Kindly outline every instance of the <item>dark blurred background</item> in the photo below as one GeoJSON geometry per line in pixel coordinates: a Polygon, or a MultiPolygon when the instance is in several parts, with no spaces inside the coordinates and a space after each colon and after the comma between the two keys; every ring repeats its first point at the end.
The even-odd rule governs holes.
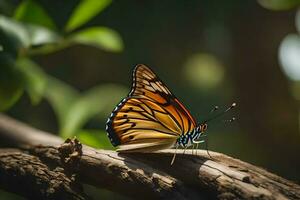
{"type": "MultiPolygon", "coordinates": [[[[20,94],[14,104],[3,109],[5,113],[38,128],[64,136],[79,135],[85,143],[101,148],[112,148],[106,137],[104,129],[106,119],[113,108],[130,89],[132,69],[139,62],[151,67],[191,112],[199,122],[210,117],[209,111],[216,105],[223,109],[235,101],[238,105],[235,110],[209,124],[208,134],[210,150],[221,152],[262,167],[281,176],[300,183],[300,133],[299,129],[300,71],[300,10],[296,16],[299,1],[267,1],[239,0],[221,1],[214,0],[164,1],[116,0],[110,3],[100,12],[85,23],[67,32],[65,26],[81,1],[56,1],[38,0],[33,2],[43,8],[56,27],[47,27],[66,39],[72,34],[91,27],[107,27],[114,31],[116,45],[112,48],[79,41],[63,48],[37,53],[34,49],[40,50],[41,44],[29,46],[29,53],[17,53],[16,60],[23,56],[36,64],[47,79],[45,91],[36,104],[32,103],[32,95],[25,93],[20,94]],[[63,107],[71,101],[75,107],[68,107],[68,116],[63,116],[63,107]],[[228,124],[225,120],[236,117],[234,122],[228,124]]],[[[35,23],[47,26],[22,15],[16,16],[16,8],[25,1],[10,0],[0,0],[1,14],[24,23],[35,23]]],[[[102,40],[110,40],[110,35],[104,35],[102,40]]]]}

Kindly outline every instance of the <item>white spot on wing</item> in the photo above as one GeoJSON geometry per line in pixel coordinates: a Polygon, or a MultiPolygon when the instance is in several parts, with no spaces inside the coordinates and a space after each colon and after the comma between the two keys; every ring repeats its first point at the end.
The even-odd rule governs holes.
{"type": "Polygon", "coordinates": [[[156,84],[151,82],[151,86],[156,90],[158,91],[162,91],[156,84]]]}
{"type": "Polygon", "coordinates": [[[163,86],[161,82],[157,82],[157,83],[160,87],[162,91],[163,89],[163,93],[164,92],[167,94],[169,94],[169,90],[168,92],[167,89],[163,86]]]}

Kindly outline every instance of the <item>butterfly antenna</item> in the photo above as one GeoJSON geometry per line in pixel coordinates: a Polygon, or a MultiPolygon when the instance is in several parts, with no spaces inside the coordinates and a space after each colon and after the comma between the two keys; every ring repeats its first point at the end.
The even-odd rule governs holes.
{"type": "Polygon", "coordinates": [[[173,157],[171,161],[171,165],[173,165],[173,163],[174,163],[177,152],[178,147],[179,145],[177,143],[173,157]]]}
{"type": "Polygon", "coordinates": [[[222,112],[216,115],[211,118],[209,118],[209,119],[204,121],[203,123],[206,123],[223,115],[227,112],[235,107],[236,107],[237,104],[235,103],[231,103],[233,104],[222,112]]]}
{"type": "Polygon", "coordinates": [[[212,113],[218,110],[219,108],[217,105],[215,106],[214,107],[210,112],[211,113],[212,113]]]}
{"type": "Polygon", "coordinates": [[[236,120],[236,118],[234,117],[228,120],[224,120],[225,123],[230,123],[236,120]]]}

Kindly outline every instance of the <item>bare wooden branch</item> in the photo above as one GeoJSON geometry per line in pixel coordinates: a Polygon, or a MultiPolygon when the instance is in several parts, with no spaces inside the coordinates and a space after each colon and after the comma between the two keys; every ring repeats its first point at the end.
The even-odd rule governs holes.
{"type": "MultiPolygon", "coordinates": [[[[217,198],[222,199],[300,199],[300,186],[294,183],[269,172],[263,169],[250,164],[219,153],[211,152],[213,159],[209,158],[206,152],[201,150],[192,152],[191,150],[187,151],[182,155],[183,151],[178,151],[178,155],[174,164],[170,167],[170,162],[175,150],[168,150],[154,153],[144,154],[140,153],[132,154],[120,154],[113,151],[101,150],[97,150],[87,146],[83,146],[82,152],[76,169],[82,182],[101,187],[137,198],[151,199],[155,198],[176,199],[213,199],[217,198]]],[[[59,164],[61,161],[61,153],[59,150],[62,140],[56,136],[31,128],[24,124],[0,114],[0,141],[4,141],[15,147],[27,150],[33,155],[59,164]]]]}
{"type": "Polygon", "coordinates": [[[56,167],[52,169],[41,161],[38,157],[28,154],[17,149],[0,149],[0,187],[12,192],[19,194],[29,199],[58,199],[79,200],[83,200],[88,198],[82,191],[81,185],[76,183],[75,178],[71,176],[66,176],[62,168],[56,167]]]}

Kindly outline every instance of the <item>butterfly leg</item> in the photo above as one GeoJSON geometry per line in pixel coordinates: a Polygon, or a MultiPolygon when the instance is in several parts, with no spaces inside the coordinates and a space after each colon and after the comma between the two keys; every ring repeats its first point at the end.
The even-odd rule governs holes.
{"type": "Polygon", "coordinates": [[[199,146],[198,142],[195,146],[197,147],[195,147],[196,149],[196,155],[197,157],[199,146]]]}
{"type": "Polygon", "coordinates": [[[207,134],[200,135],[202,136],[200,137],[205,138],[199,142],[202,142],[200,143],[204,142],[205,144],[205,148],[209,157],[212,159],[212,157],[209,152],[208,149],[208,139],[207,134]]]}
{"type": "Polygon", "coordinates": [[[194,139],[192,142],[195,144],[196,144],[196,155],[197,157],[197,153],[199,148],[199,144],[205,142],[204,140],[198,140],[194,139]]]}
{"type": "Polygon", "coordinates": [[[183,154],[181,155],[184,155],[187,148],[188,148],[187,144],[184,148],[183,154]]]}
{"type": "Polygon", "coordinates": [[[192,155],[194,155],[194,153],[195,145],[192,145],[192,155]]]}
{"type": "Polygon", "coordinates": [[[173,157],[171,161],[171,165],[174,163],[177,151],[177,150],[179,146],[179,144],[176,144],[175,151],[173,157]]]}
{"type": "Polygon", "coordinates": [[[207,153],[212,160],[212,157],[209,152],[208,149],[208,139],[207,135],[203,135],[205,138],[204,142],[205,140],[205,146],[207,153]]]}
{"type": "Polygon", "coordinates": [[[201,138],[205,138],[201,140],[198,140],[194,139],[193,142],[194,143],[197,145],[197,149],[200,143],[205,143],[205,148],[207,152],[207,153],[211,159],[212,157],[209,152],[208,149],[208,138],[206,134],[201,135],[198,139],[201,138]]]}
{"type": "MultiPolygon", "coordinates": [[[[206,141],[204,140],[193,140],[193,143],[196,144],[204,143],[206,141]]],[[[202,135],[201,137],[203,137],[202,135]]],[[[198,146],[197,145],[197,147],[198,147],[198,146]]]]}

